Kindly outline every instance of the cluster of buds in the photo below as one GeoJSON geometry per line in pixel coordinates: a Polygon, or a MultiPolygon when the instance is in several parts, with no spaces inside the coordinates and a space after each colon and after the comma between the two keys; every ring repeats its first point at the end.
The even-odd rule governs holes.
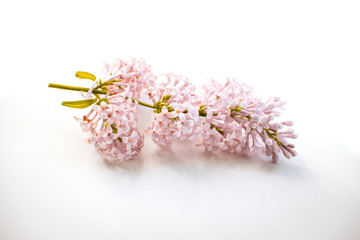
{"type": "Polygon", "coordinates": [[[296,156],[293,144],[289,143],[287,139],[293,139],[297,137],[293,130],[291,121],[277,121],[285,102],[276,97],[263,101],[258,97],[254,96],[252,89],[245,84],[238,83],[233,79],[226,79],[225,83],[212,80],[198,90],[186,77],[173,74],[165,74],[166,82],[157,83],[157,77],[151,71],[151,66],[144,62],[144,60],[131,59],[127,61],[118,60],[111,64],[105,64],[105,78],[97,79],[94,75],[87,72],[77,72],[76,77],[91,80],[96,82],[89,88],[76,87],[50,83],[49,87],[71,90],[81,91],[84,100],[77,101],[63,102],[64,106],[79,108],[91,107],[90,112],[81,118],[75,117],[84,131],[91,134],[89,140],[107,161],[115,163],[134,158],[138,156],[144,143],[144,136],[138,129],[138,118],[139,106],[148,107],[154,109],[154,117],[146,131],[155,143],[165,145],[175,141],[193,140],[201,137],[201,142],[196,146],[203,146],[207,152],[223,151],[241,156],[248,156],[265,154],[270,157],[275,164],[278,160],[280,151],[287,159],[296,156]],[[151,103],[142,102],[139,98],[147,96],[151,103]]]}

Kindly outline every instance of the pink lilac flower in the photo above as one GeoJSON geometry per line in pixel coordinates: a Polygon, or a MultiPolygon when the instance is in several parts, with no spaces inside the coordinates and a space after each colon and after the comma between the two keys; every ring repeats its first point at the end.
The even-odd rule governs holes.
{"type": "Polygon", "coordinates": [[[116,163],[136,157],[139,155],[144,142],[144,136],[139,131],[137,126],[138,110],[138,103],[131,99],[132,92],[128,89],[126,89],[122,92],[102,99],[103,101],[99,104],[94,105],[89,113],[81,119],[82,118],[76,118],[79,122],[84,132],[90,132],[91,136],[89,140],[106,160],[113,163],[116,163]]]}
{"type": "Polygon", "coordinates": [[[170,73],[165,75],[166,77],[166,82],[159,84],[158,86],[150,87],[144,92],[154,104],[156,114],[147,131],[151,136],[155,143],[168,144],[173,141],[192,140],[200,133],[201,129],[199,118],[198,106],[199,102],[195,91],[195,87],[184,77],[170,73]]]}
{"type": "Polygon", "coordinates": [[[281,151],[285,157],[289,158],[296,155],[293,144],[289,144],[287,139],[297,137],[293,130],[289,128],[282,130],[285,127],[291,126],[292,122],[275,122],[274,119],[280,115],[280,111],[285,103],[281,102],[279,98],[272,98],[263,103],[260,98],[254,96],[251,89],[244,84],[241,84],[232,79],[228,79],[225,84],[213,80],[208,84],[204,86],[202,95],[203,101],[200,110],[200,120],[203,124],[202,141],[201,145],[208,151],[216,151],[220,150],[243,155],[249,155],[266,153],[267,155],[272,157],[273,162],[278,161],[278,152],[281,151]]]}
{"type": "Polygon", "coordinates": [[[133,97],[136,98],[140,97],[142,90],[148,87],[155,85],[156,76],[151,72],[151,66],[142,59],[132,58],[126,61],[119,59],[109,64],[105,63],[105,75],[103,79],[103,83],[107,91],[112,95],[121,92],[121,89],[125,88],[129,88],[130,92],[132,92],[133,97]]]}
{"type": "Polygon", "coordinates": [[[155,85],[156,76],[151,72],[151,66],[141,59],[132,58],[125,61],[119,59],[110,64],[105,64],[105,74],[102,79],[98,79],[92,74],[85,72],[76,72],[76,76],[83,79],[96,80],[90,88],[67,86],[50,83],[49,87],[84,91],[81,95],[87,100],[62,102],[64,106],[79,108],[88,107],[95,103],[89,113],[81,118],[75,117],[83,130],[92,134],[88,141],[109,161],[116,163],[133,158],[139,155],[144,142],[144,136],[139,132],[137,124],[139,104],[154,109],[156,113],[147,131],[155,143],[168,144],[174,141],[193,140],[198,136],[202,136],[202,142],[198,145],[203,146],[208,151],[222,151],[242,155],[267,154],[274,162],[278,161],[280,151],[287,159],[296,156],[295,147],[289,140],[297,137],[292,128],[293,122],[277,120],[285,103],[277,97],[273,97],[265,101],[255,95],[250,87],[233,79],[229,79],[224,83],[212,80],[201,88],[200,92],[196,91],[194,85],[190,83],[186,77],[170,73],[165,75],[166,81],[155,85]],[[144,95],[148,97],[153,105],[139,101],[144,95]]]}

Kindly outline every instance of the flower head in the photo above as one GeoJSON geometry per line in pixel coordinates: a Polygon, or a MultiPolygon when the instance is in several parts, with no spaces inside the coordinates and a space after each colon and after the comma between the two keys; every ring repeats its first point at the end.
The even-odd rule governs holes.
{"type": "Polygon", "coordinates": [[[201,144],[209,151],[214,151],[221,150],[242,155],[248,155],[264,153],[272,157],[273,162],[278,161],[278,152],[282,152],[285,157],[289,158],[296,155],[293,144],[287,144],[288,138],[297,138],[292,129],[286,128],[292,125],[292,121],[278,122],[274,121],[275,117],[279,116],[281,108],[285,103],[278,98],[271,98],[264,103],[260,98],[254,96],[251,88],[232,79],[228,79],[224,84],[219,82],[212,80],[210,84],[205,85],[202,90],[203,101],[200,110],[200,120],[203,124],[203,130],[202,134],[203,140],[201,144]]]}
{"type": "Polygon", "coordinates": [[[83,117],[83,119],[77,118],[84,131],[90,131],[92,136],[89,139],[89,143],[93,143],[98,152],[109,162],[116,163],[133,158],[139,155],[144,142],[144,136],[139,131],[137,126],[138,104],[130,99],[128,94],[132,92],[126,89],[125,90],[112,96],[107,97],[93,107],[89,114],[83,117]]]}
{"type": "Polygon", "coordinates": [[[195,92],[195,88],[185,77],[171,73],[166,75],[166,82],[160,84],[160,85],[150,88],[145,92],[153,103],[156,109],[156,114],[147,131],[151,136],[155,143],[167,144],[173,141],[192,140],[200,133],[199,113],[197,109],[197,96],[195,92]]]}
{"type": "Polygon", "coordinates": [[[106,63],[104,71],[105,73],[103,84],[104,88],[112,95],[121,92],[123,88],[128,88],[131,93],[133,97],[138,98],[143,90],[147,88],[155,85],[156,76],[151,72],[151,66],[142,59],[132,58],[126,61],[119,59],[110,64],[106,63]]]}

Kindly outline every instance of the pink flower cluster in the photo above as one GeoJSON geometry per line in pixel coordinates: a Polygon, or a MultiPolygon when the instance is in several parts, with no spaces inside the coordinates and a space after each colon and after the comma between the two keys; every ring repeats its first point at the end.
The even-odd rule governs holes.
{"type": "Polygon", "coordinates": [[[202,122],[204,122],[202,134],[203,140],[201,144],[209,151],[215,151],[220,150],[247,156],[255,154],[265,154],[272,157],[274,164],[278,159],[278,152],[282,151],[286,158],[297,155],[293,149],[294,145],[288,144],[286,138],[297,138],[292,129],[280,130],[293,124],[290,122],[274,122],[275,117],[280,116],[281,107],[286,103],[277,98],[272,98],[263,103],[260,98],[253,96],[251,88],[243,84],[241,84],[232,79],[227,79],[226,83],[222,84],[213,80],[208,84],[203,87],[203,101],[200,110],[205,113],[202,122]]]}
{"type": "Polygon", "coordinates": [[[151,72],[150,66],[142,60],[132,59],[128,61],[119,60],[105,67],[105,81],[98,80],[84,97],[90,99],[94,90],[100,90],[104,92],[102,99],[97,95],[98,100],[89,113],[82,118],[76,118],[85,132],[90,132],[92,136],[89,140],[102,155],[108,160],[115,163],[133,158],[139,155],[144,142],[144,136],[139,131],[137,125],[139,105],[153,108],[155,113],[150,125],[146,131],[155,143],[166,145],[174,141],[193,140],[197,137],[201,137],[201,141],[198,145],[211,152],[222,151],[243,156],[265,154],[270,157],[274,163],[278,161],[280,151],[285,157],[290,158],[296,155],[293,144],[289,143],[287,139],[293,139],[297,137],[293,130],[291,121],[277,121],[276,118],[280,116],[282,108],[285,103],[278,98],[274,97],[264,101],[260,98],[255,96],[251,88],[232,79],[228,79],[223,83],[213,80],[198,90],[183,76],[172,74],[165,74],[166,81],[156,84],[157,77],[151,72]],[[149,98],[152,104],[139,102],[140,96],[149,98]]]}
{"type": "Polygon", "coordinates": [[[192,140],[201,132],[201,128],[199,120],[199,113],[196,107],[197,97],[194,86],[183,76],[172,74],[166,74],[167,81],[156,86],[150,87],[143,92],[146,94],[152,102],[156,113],[150,127],[149,127],[147,131],[151,136],[155,143],[168,144],[173,141],[192,140]]]}
{"type": "Polygon", "coordinates": [[[131,60],[125,61],[118,59],[114,62],[110,64],[105,63],[105,70],[104,68],[105,75],[103,79],[106,83],[110,83],[107,86],[107,91],[111,94],[115,94],[121,92],[123,88],[129,89],[132,93],[134,98],[139,98],[142,90],[150,86],[155,85],[156,76],[151,72],[151,66],[141,59],[140,60],[133,58],[129,59],[131,60]]]}
{"type": "Polygon", "coordinates": [[[109,96],[102,101],[92,107],[92,110],[85,116],[82,119],[74,117],[79,121],[84,132],[90,132],[92,136],[88,141],[93,144],[103,157],[110,162],[115,163],[133,158],[139,155],[144,142],[144,136],[139,132],[137,124],[138,116],[138,103],[131,100],[132,93],[129,91],[125,91],[115,95],[109,96]]]}

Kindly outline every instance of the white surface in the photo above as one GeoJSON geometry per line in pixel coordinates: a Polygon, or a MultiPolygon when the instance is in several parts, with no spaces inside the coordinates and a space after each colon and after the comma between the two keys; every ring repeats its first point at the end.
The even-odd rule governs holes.
{"type": "MultiPolygon", "coordinates": [[[[358,90],[360,56],[359,5],[356,1],[258,1],[254,2],[226,1],[219,3],[193,1],[167,2],[103,2],[99,4],[84,2],[62,2],[58,4],[42,1],[7,3],[1,8],[2,36],[1,40],[0,141],[0,240],[47,239],[199,239],[360,239],[360,170],[358,90]],[[223,155],[209,155],[191,145],[176,145],[170,150],[162,150],[147,139],[141,158],[116,168],[105,164],[88,143],[73,117],[82,113],[61,106],[60,101],[80,99],[78,93],[45,88],[48,82],[87,86],[88,81],[75,79],[74,72],[78,70],[96,72],[102,60],[128,56],[142,57],[152,64],[156,73],[171,71],[189,76],[198,85],[206,77],[228,75],[255,86],[261,95],[277,95],[288,101],[285,116],[295,121],[295,128],[300,137],[295,142],[299,156],[291,160],[281,159],[277,166],[260,159],[247,160],[223,155]]],[[[144,110],[142,123],[146,123],[151,112],[144,110]]]]}

